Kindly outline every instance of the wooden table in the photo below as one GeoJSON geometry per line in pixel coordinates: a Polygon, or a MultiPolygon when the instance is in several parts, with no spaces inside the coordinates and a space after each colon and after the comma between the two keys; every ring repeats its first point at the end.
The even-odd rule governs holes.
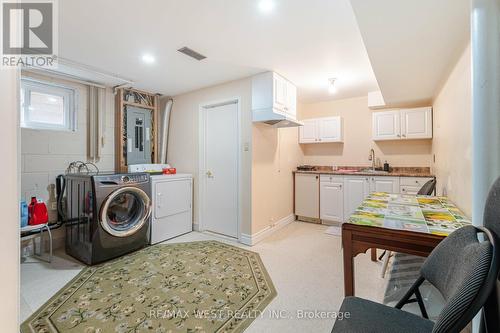
{"type": "Polygon", "coordinates": [[[470,223],[463,213],[445,197],[415,196],[381,193],[372,193],[354,213],[342,227],[342,240],[343,248],[345,296],[354,296],[354,257],[371,249],[371,260],[376,261],[376,248],[426,257],[442,239],[455,230],[470,223]]]}

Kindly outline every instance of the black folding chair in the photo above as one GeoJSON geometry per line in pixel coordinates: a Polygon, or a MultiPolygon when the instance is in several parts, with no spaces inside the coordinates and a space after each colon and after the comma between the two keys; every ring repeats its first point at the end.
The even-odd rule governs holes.
{"type": "Polygon", "coordinates": [[[431,195],[435,192],[436,184],[436,180],[435,178],[431,180],[430,180],[424,184],[417,194],[420,195],[431,195]]]}
{"type": "MultiPolygon", "coordinates": [[[[484,308],[481,325],[480,332],[495,333],[500,332],[500,276],[496,281],[493,291],[484,306],[484,308]]],[[[491,188],[486,202],[483,219],[484,221],[484,225],[496,235],[497,239],[500,239],[500,178],[498,178],[491,188]]]]}
{"type": "Polygon", "coordinates": [[[431,253],[424,263],[420,271],[420,276],[400,301],[394,308],[370,301],[355,297],[349,297],[345,298],[339,311],[344,313],[343,319],[335,322],[332,332],[369,333],[376,333],[380,332],[389,333],[420,333],[427,332],[438,333],[459,332],[468,324],[484,305],[494,287],[498,274],[498,250],[494,234],[484,227],[466,226],[454,232],[443,240],[431,253]],[[424,303],[420,294],[419,288],[425,280],[435,286],[445,298],[445,304],[435,323],[427,318],[427,314],[424,303]],[[404,305],[416,301],[420,305],[422,317],[400,310],[404,305]],[[485,234],[485,240],[481,240],[480,234],[485,234]]]}

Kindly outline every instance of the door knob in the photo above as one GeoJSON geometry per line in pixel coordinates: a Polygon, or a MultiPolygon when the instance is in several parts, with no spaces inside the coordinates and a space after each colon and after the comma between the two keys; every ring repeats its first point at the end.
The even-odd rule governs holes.
{"type": "Polygon", "coordinates": [[[206,172],[206,176],[209,178],[213,178],[213,175],[211,171],[209,170],[206,172]]]}

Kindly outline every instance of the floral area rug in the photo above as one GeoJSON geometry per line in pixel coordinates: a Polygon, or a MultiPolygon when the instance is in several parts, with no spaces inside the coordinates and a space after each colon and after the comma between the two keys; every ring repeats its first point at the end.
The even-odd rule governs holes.
{"type": "Polygon", "coordinates": [[[36,332],[115,333],[136,332],[242,332],[256,318],[262,315],[264,309],[276,295],[275,289],[258,254],[215,241],[205,241],[164,245],[156,245],[98,266],[87,267],[21,325],[21,333],[36,332]]]}

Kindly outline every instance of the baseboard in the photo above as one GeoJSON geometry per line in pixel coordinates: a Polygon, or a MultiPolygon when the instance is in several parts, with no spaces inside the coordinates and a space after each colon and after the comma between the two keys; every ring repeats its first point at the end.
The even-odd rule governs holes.
{"type": "Polygon", "coordinates": [[[290,215],[285,217],[279,220],[273,224],[251,235],[242,233],[240,238],[240,242],[251,247],[269,236],[273,233],[277,231],[287,225],[295,221],[295,214],[290,215]]]}
{"type": "Polygon", "coordinates": [[[197,221],[193,221],[193,231],[200,231],[199,223],[197,221]]]}

